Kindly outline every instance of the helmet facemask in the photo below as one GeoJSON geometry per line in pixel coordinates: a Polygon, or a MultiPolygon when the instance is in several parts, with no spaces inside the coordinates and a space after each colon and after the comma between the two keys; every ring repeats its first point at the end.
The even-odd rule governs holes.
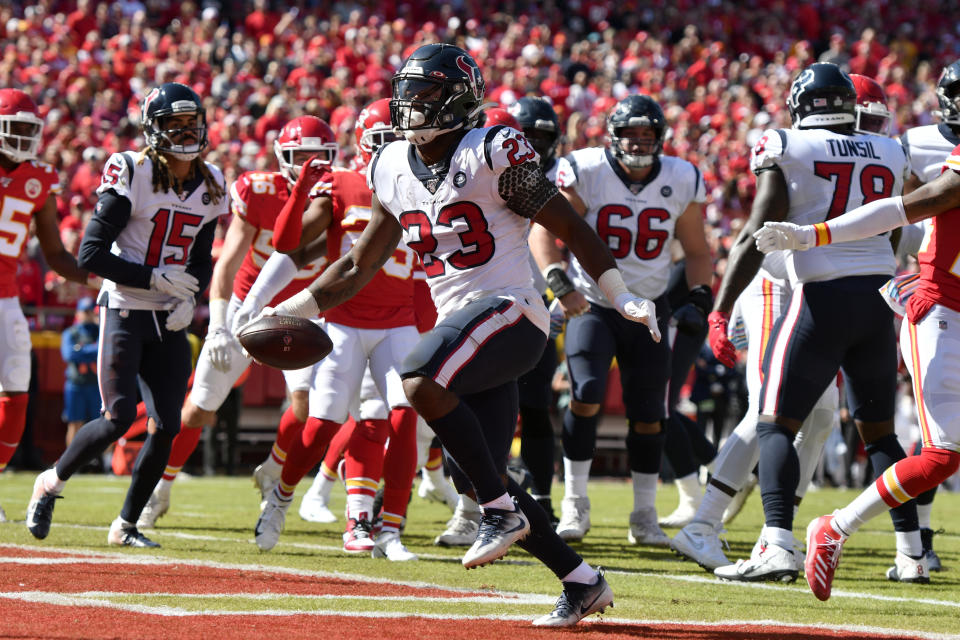
{"type": "Polygon", "coordinates": [[[0,115],[0,152],[15,162],[21,162],[36,159],[42,138],[43,122],[37,115],[27,112],[21,112],[14,115],[0,115]]]}
{"type": "Polygon", "coordinates": [[[438,79],[406,74],[402,72],[393,79],[393,97],[390,102],[391,119],[396,132],[403,135],[409,143],[417,145],[429,143],[439,135],[462,128],[473,129],[483,108],[478,99],[471,105],[466,105],[468,110],[461,119],[448,107],[459,98],[472,90],[466,81],[449,82],[438,79]]]}
{"type": "Polygon", "coordinates": [[[611,145],[615,157],[627,167],[631,169],[638,169],[651,166],[656,158],[662,151],[663,139],[663,130],[651,124],[644,124],[636,125],[631,122],[630,126],[615,128],[610,135],[611,145]]]}
{"type": "Polygon", "coordinates": [[[933,112],[944,123],[953,126],[960,126],[960,80],[947,84],[945,83],[938,86],[937,91],[937,95],[940,106],[939,110],[933,112]]]}
{"type": "Polygon", "coordinates": [[[889,136],[890,127],[892,119],[892,115],[883,104],[875,102],[871,102],[864,104],[858,104],[856,108],[856,119],[854,127],[854,131],[857,133],[882,136],[889,136]]]}
{"type": "Polygon", "coordinates": [[[374,127],[366,130],[361,135],[359,144],[364,153],[371,157],[382,146],[388,143],[400,139],[396,130],[388,125],[378,125],[374,127]]]}
{"type": "Polygon", "coordinates": [[[207,145],[207,129],[205,121],[205,114],[197,112],[195,105],[191,102],[189,107],[177,111],[178,102],[174,104],[174,114],[161,116],[147,126],[147,141],[149,145],[158,151],[169,155],[181,161],[190,161],[196,158],[207,145]],[[184,114],[194,115],[193,126],[173,127],[169,126],[170,119],[184,114]],[[192,138],[188,143],[184,138],[188,135],[192,138]]]}
{"type": "Polygon", "coordinates": [[[332,142],[326,142],[318,138],[303,138],[299,145],[283,145],[275,141],[275,152],[279,165],[281,174],[291,185],[296,183],[304,163],[312,156],[317,156],[313,161],[314,165],[332,166],[336,160],[338,149],[337,144],[332,142]]]}

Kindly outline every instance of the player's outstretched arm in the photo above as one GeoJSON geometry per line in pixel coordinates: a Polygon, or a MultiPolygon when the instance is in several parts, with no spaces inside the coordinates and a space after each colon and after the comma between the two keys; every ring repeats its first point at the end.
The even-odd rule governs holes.
{"type": "Polygon", "coordinates": [[[954,170],[948,170],[932,181],[904,196],[886,198],[868,203],[826,222],[809,225],[797,225],[786,223],[766,224],[754,234],[756,244],[759,250],[766,252],[781,249],[805,250],[815,246],[864,239],[931,217],[960,206],[960,175],[954,170]]]}
{"type": "Polygon", "coordinates": [[[779,168],[773,167],[760,172],[757,177],[758,188],[749,219],[731,249],[725,272],[712,311],[708,316],[708,340],[712,351],[719,361],[730,368],[736,363],[736,349],[728,337],[729,316],[736,300],[758,271],[764,256],[756,247],[753,241],[753,233],[766,222],[784,220],[789,208],[789,196],[785,180],[779,168]]]}
{"type": "Polygon", "coordinates": [[[374,193],[372,200],[371,219],[358,240],[350,250],[330,266],[306,289],[279,304],[276,308],[276,315],[292,315],[309,318],[349,299],[373,278],[376,273],[393,253],[402,237],[402,230],[397,220],[384,209],[374,193]]]}
{"type": "Polygon", "coordinates": [[[76,257],[66,250],[62,243],[57,222],[56,196],[50,195],[34,216],[36,223],[36,233],[43,253],[47,263],[52,269],[65,278],[83,284],[88,284],[89,271],[79,268],[76,257]]]}
{"type": "Polygon", "coordinates": [[[561,194],[557,193],[544,204],[535,217],[535,221],[564,242],[587,272],[597,283],[604,294],[623,316],[646,325],[655,341],[660,341],[660,333],[657,325],[655,305],[650,301],[634,295],[627,289],[610,251],[593,230],[561,194]]]}

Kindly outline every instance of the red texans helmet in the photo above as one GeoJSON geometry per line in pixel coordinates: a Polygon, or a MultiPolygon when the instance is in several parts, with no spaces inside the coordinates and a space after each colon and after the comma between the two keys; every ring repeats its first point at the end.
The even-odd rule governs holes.
{"type": "Polygon", "coordinates": [[[875,135],[888,136],[893,114],[887,109],[885,92],[879,83],[866,76],[849,73],[857,94],[856,115],[854,130],[858,133],[875,135]]]}
{"type": "Polygon", "coordinates": [[[490,127],[497,125],[504,125],[520,131],[522,130],[518,120],[506,110],[502,108],[492,108],[483,112],[485,119],[481,126],[490,127]]]}
{"type": "Polygon", "coordinates": [[[320,118],[307,115],[293,119],[282,128],[274,143],[274,148],[281,174],[292,184],[296,182],[301,166],[295,163],[295,154],[300,151],[318,155],[317,162],[332,166],[336,159],[338,150],[335,134],[328,124],[320,118]]]}
{"type": "Polygon", "coordinates": [[[44,122],[37,114],[37,108],[31,97],[20,89],[0,89],[0,152],[17,163],[37,158],[44,122]]]}
{"type": "Polygon", "coordinates": [[[355,130],[357,144],[362,160],[362,166],[366,166],[375,152],[383,145],[393,141],[399,139],[391,124],[390,109],[390,98],[383,98],[375,101],[367,105],[361,112],[356,121],[355,130]]]}

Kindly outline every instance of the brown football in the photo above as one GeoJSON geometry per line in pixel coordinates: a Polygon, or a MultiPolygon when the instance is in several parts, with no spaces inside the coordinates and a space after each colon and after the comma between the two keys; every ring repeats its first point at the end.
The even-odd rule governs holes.
{"type": "Polygon", "coordinates": [[[240,343],[253,358],[266,365],[285,370],[299,369],[312,365],[327,356],[333,348],[333,344],[326,332],[311,320],[292,316],[265,316],[248,325],[237,336],[240,343]]]}

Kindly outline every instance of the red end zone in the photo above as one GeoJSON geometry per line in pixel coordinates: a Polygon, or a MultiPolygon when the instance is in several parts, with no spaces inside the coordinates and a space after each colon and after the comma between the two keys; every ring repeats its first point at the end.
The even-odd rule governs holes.
{"type": "Polygon", "coordinates": [[[518,620],[509,595],[290,573],[257,567],[227,568],[155,558],[129,562],[117,555],[87,556],[0,546],[0,603],[0,637],[76,639],[99,638],[185,639],[280,638],[284,640],[349,638],[439,640],[455,638],[507,640],[566,637],[588,639],[734,640],[842,638],[846,640],[877,639],[877,634],[788,626],[773,626],[628,623],[593,619],[569,630],[534,629],[526,619],[518,620]],[[261,594],[281,596],[339,596],[319,612],[308,613],[294,609],[257,612],[227,610],[216,597],[204,599],[201,612],[195,613],[169,606],[169,599],[155,605],[126,603],[122,596],[153,593],[222,595],[261,594]],[[416,599],[487,599],[501,604],[510,619],[470,618],[473,608],[466,600],[449,619],[439,614],[418,615],[416,599]],[[358,599],[403,597],[410,614],[380,613],[373,611],[329,613],[352,596],[358,599]],[[90,592],[105,592],[108,596],[94,595],[90,592]]]}

